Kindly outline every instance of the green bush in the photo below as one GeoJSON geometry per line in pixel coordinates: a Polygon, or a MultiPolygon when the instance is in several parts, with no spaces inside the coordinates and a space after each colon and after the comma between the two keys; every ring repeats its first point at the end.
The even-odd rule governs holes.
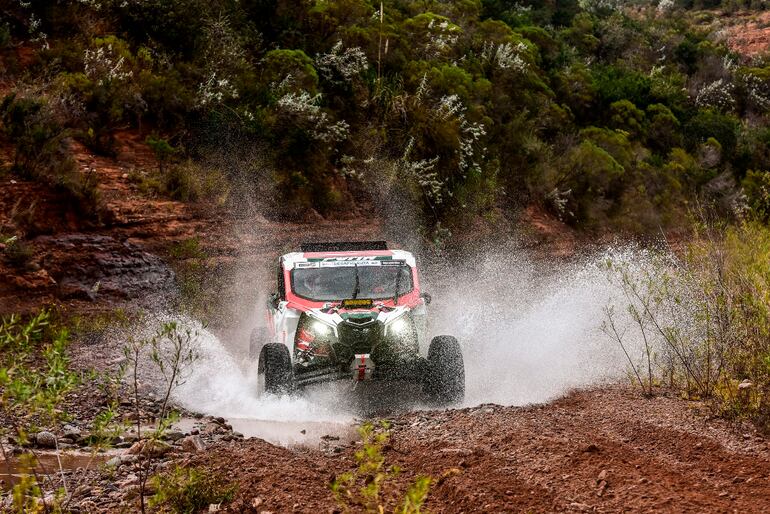
{"type": "Polygon", "coordinates": [[[770,311],[767,299],[770,294],[770,272],[767,263],[770,258],[770,228],[762,224],[747,223],[732,227],[714,226],[699,219],[699,229],[681,257],[657,255],[642,269],[633,270],[626,264],[609,262],[611,274],[620,286],[626,298],[621,305],[611,305],[606,312],[605,330],[615,342],[623,346],[636,379],[647,395],[652,394],[655,383],[678,388],[687,396],[709,401],[719,414],[733,418],[749,418],[765,428],[770,427],[770,311]],[[616,324],[617,306],[630,313],[634,328],[621,332],[616,324]],[[644,341],[644,345],[636,346],[634,341],[644,341]],[[632,355],[643,355],[642,362],[632,355]]]}
{"type": "MultiPolygon", "coordinates": [[[[388,500],[385,496],[390,496],[391,480],[402,472],[398,466],[387,467],[383,449],[389,438],[388,424],[383,422],[381,428],[369,423],[363,425],[358,429],[362,439],[362,448],[355,453],[357,467],[355,471],[344,473],[334,478],[331,484],[331,489],[338,504],[344,513],[363,512],[370,514],[382,513],[389,509],[388,500]]],[[[397,514],[419,514],[428,495],[432,478],[420,475],[408,488],[402,499],[398,501],[392,510],[397,514]]]]}
{"type": "Polygon", "coordinates": [[[0,242],[4,242],[5,246],[2,255],[5,261],[13,267],[25,269],[29,265],[34,255],[34,249],[30,244],[15,237],[2,241],[3,237],[0,237],[0,242]]]}
{"type": "Polygon", "coordinates": [[[96,175],[78,173],[67,142],[70,132],[62,123],[63,115],[55,110],[45,98],[20,96],[12,92],[0,104],[0,119],[3,131],[15,147],[14,160],[12,170],[24,178],[40,181],[63,193],[70,202],[73,209],[85,217],[100,222],[101,208],[96,175]]]}
{"type": "Polygon", "coordinates": [[[770,173],[765,171],[759,171],[749,170],[742,182],[743,189],[746,195],[747,202],[753,216],[757,219],[765,223],[770,222],[770,173]]]}
{"type": "Polygon", "coordinates": [[[593,74],[593,82],[600,104],[600,108],[607,108],[614,102],[626,100],[641,108],[645,108],[649,105],[651,98],[651,81],[649,77],[636,71],[624,69],[617,66],[597,67],[593,74]]]}
{"type": "Polygon", "coordinates": [[[713,137],[721,146],[723,150],[725,159],[731,159],[736,149],[740,122],[734,116],[727,114],[723,114],[708,110],[700,111],[687,122],[684,127],[684,131],[687,142],[690,148],[694,148],[713,137]]]}
{"type": "Polygon", "coordinates": [[[161,512],[170,512],[184,514],[193,514],[207,508],[212,504],[218,504],[231,501],[236,491],[236,486],[228,482],[225,478],[200,468],[176,466],[169,471],[152,477],[151,482],[157,492],[150,500],[150,505],[156,508],[161,512]]]}
{"type": "MultiPolygon", "coordinates": [[[[292,215],[313,209],[325,215],[351,210],[354,201],[366,201],[378,179],[353,168],[376,161],[396,163],[398,179],[421,210],[425,224],[453,228],[491,208],[514,209],[531,202],[547,204],[564,192],[557,177],[585,138],[610,155],[626,172],[608,188],[599,173],[581,181],[578,189],[597,200],[603,223],[638,225],[632,204],[666,210],[665,201],[688,201],[706,195],[726,205],[738,192],[732,184],[715,189],[707,184],[709,178],[732,175],[740,181],[748,170],[766,169],[770,146],[761,136],[770,123],[763,114],[770,97],[767,66],[760,58],[750,66],[734,66],[728,47],[713,42],[702,29],[703,19],[680,5],[676,16],[656,16],[654,8],[630,13],[604,2],[519,3],[495,0],[419,5],[409,1],[385,5],[382,18],[376,16],[379,4],[361,0],[331,0],[319,3],[212,0],[141,2],[61,2],[43,9],[16,7],[12,37],[27,38],[30,9],[41,21],[47,48],[24,60],[26,77],[46,91],[16,96],[42,101],[41,111],[56,111],[51,127],[42,120],[19,141],[18,169],[69,165],[66,158],[40,158],[70,134],[96,152],[115,155],[115,132],[127,128],[146,134],[168,134],[179,148],[174,165],[157,139],[160,174],[131,175],[142,190],[194,201],[207,195],[205,183],[184,164],[189,159],[222,151],[222,141],[237,141],[246,154],[255,147],[270,160],[280,214],[292,215]],[[732,115],[710,111],[697,102],[697,86],[720,78],[729,83],[732,115]],[[698,157],[701,172],[670,176],[681,164],[668,158],[679,147],[698,157]],[[714,153],[709,137],[721,145],[721,159],[715,162],[714,153]],[[662,192],[667,183],[675,186],[677,200],[662,192]]],[[[708,24],[721,24],[720,18],[710,14],[708,24]]],[[[56,172],[37,176],[73,176],[56,172]]],[[[67,179],[62,188],[77,185],[67,179]]],[[[660,216],[675,223],[678,217],[660,216]]]]}

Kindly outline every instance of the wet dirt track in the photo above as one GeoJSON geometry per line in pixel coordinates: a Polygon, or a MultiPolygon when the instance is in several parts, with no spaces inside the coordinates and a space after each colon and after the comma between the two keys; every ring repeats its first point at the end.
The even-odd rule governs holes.
{"type": "MultiPolygon", "coordinates": [[[[432,512],[770,512],[770,454],[767,441],[759,434],[690,412],[695,404],[663,395],[646,401],[625,387],[617,386],[576,393],[546,405],[520,408],[487,405],[473,408],[440,412],[414,412],[392,419],[394,433],[385,454],[389,465],[397,464],[405,470],[391,489],[391,499],[418,475],[428,474],[436,479],[455,469],[433,486],[426,508],[432,512]]],[[[200,462],[220,470],[238,469],[239,494],[230,512],[331,512],[336,506],[327,486],[333,475],[354,468],[354,442],[338,454],[278,448],[259,440],[251,440],[238,447],[220,447],[200,462]]]]}

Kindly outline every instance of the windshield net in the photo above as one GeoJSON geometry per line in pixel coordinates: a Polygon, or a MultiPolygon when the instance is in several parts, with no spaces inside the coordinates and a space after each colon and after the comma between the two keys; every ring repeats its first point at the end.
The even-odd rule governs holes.
{"type": "Polygon", "coordinates": [[[396,288],[398,282],[398,297],[411,291],[413,287],[411,268],[406,265],[397,266],[393,265],[384,265],[378,266],[360,265],[356,267],[348,266],[305,268],[294,269],[291,273],[293,293],[303,298],[318,301],[335,301],[347,299],[388,299],[396,296],[396,288]]]}

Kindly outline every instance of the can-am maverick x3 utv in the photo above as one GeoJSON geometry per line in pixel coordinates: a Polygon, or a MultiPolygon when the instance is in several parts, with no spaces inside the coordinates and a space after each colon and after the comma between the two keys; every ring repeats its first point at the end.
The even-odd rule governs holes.
{"type": "Polygon", "coordinates": [[[250,357],[258,360],[258,386],[261,393],[286,394],[308,385],[332,380],[375,381],[406,381],[420,383],[429,400],[440,405],[463,401],[465,387],[464,364],[460,346],[454,337],[443,335],[432,338],[426,357],[420,354],[420,342],[425,337],[426,306],[432,298],[427,294],[421,293],[415,259],[411,253],[400,250],[390,250],[381,242],[310,243],[301,245],[301,252],[284,254],[278,261],[277,289],[267,301],[267,327],[254,329],[250,343],[250,357]]]}

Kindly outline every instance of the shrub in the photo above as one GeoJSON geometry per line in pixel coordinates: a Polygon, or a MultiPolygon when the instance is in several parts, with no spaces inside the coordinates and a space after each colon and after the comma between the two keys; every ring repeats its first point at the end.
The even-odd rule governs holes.
{"type": "Polygon", "coordinates": [[[718,412],[729,417],[748,417],[770,428],[770,303],[770,272],[766,264],[770,258],[770,227],[755,223],[746,223],[730,228],[705,223],[700,225],[681,258],[666,253],[654,256],[638,270],[623,264],[608,262],[613,278],[618,281],[624,294],[622,308],[631,315],[634,329],[624,331],[617,323],[617,305],[608,306],[605,329],[627,354],[630,366],[647,394],[652,394],[652,385],[667,382],[669,386],[679,388],[689,397],[708,399],[718,412]],[[634,356],[643,355],[643,364],[634,356]]]}
{"type": "Polygon", "coordinates": [[[646,133],[646,141],[649,147],[662,154],[667,154],[673,147],[681,147],[683,143],[681,132],[681,125],[679,121],[669,108],[661,104],[652,104],[647,109],[647,116],[649,121],[646,133]]]}
{"type": "MultiPolygon", "coordinates": [[[[51,327],[50,313],[43,310],[26,319],[13,315],[0,319],[0,410],[4,423],[0,428],[0,454],[6,455],[3,441],[7,435],[13,435],[22,445],[28,442],[29,430],[34,430],[36,423],[54,424],[63,418],[62,406],[65,396],[78,383],[78,376],[69,369],[69,361],[66,351],[69,341],[68,330],[51,327]],[[30,419],[36,422],[30,427],[30,419]]],[[[35,470],[37,464],[33,455],[24,455],[21,460],[21,478],[12,488],[12,506],[14,512],[41,512],[46,511],[63,512],[63,499],[60,493],[46,499],[35,470]]]]}
{"type": "Polygon", "coordinates": [[[31,261],[34,255],[34,250],[32,246],[25,242],[14,237],[2,241],[2,236],[0,240],[6,245],[2,255],[7,263],[17,268],[26,268],[31,261]]]}
{"type": "Polygon", "coordinates": [[[770,173],[763,171],[759,171],[749,170],[741,185],[746,195],[747,204],[751,210],[752,215],[762,222],[767,223],[770,219],[770,173]]]}
{"type": "Polygon", "coordinates": [[[709,110],[700,111],[685,124],[684,130],[689,148],[694,148],[705,142],[712,137],[716,139],[720,144],[724,152],[724,159],[731,159],[736,149],[738,133],[739,122],[734,116],[720,113],[709,110]]]}
{"type": "MultiPolygon", "coordinates": [[[[369,514],[382,513],[389,508],[387,502],[382,496],[388,493],[389,481],[400,474],[401,470],[398,466],[387,467],[383,453],[383,449],[389,438],[388,424],[384,421],[379,429],[369,422],[358,429],[362,439],[362,448],[356,452],[355,457],[358,466],[355,471],[342,474],[334,478],[330,486],[336,500],[344,513],[357,512],[365,512],[369,514]]],[[[402,500],[398,502],[393,510],[398,514],[419,514],[429,492],[430,485],[432,481],[431,477],[419,476],[408,488],[402,500]]],[[[450,474],[457,472],[453,469],[450,474]]]]}
{"type": "Polygon", "coordinates": [[[637,138],[643,135],[644,131],[645,117],[645,113],[636,107],[634,104],[627,100],[622,100],[615,102],[610,105],[610,124],[613,128],[623,130],[629,133],[631,137],[637,138]]]}
{"type": "Polygon", "coordinates": [[[260,66],[262,82],[267,87],[278,88],[282,83],[291,90],[296,88],[314,95],[317,91],[319,79],[312,59],[301,50],[279,49],[269,51],[263,59],[260,66]]]}
{"type": "Polygon", "coordinates": [[[194,514],[204,509],[208,509],[209,505],[231,501],[237,488],[221,477],[203,469],[192,467],[182,467],[177,465],[170,471],[154,476],[150,481],[157,492],[150,500],[150,505],[157,508],[162,512],[171,512],[183,514],[194,514]]]}
{"type": "Polygon", "coordinates": [[[593,81],[601,107],[606,109],[611,103],[623,100],[629,101],[641,108],[645,108],[650,104],[651,82],[649,77],[635,71],[613,66],[597,67],[593,74],[593,81]]]}
{"type": "MultiPolygon", "coordinates": [[[[45,99],[32,96],[19,96],[14,92],[5,97],[0,106],[0,114],[3,125],[4,132],[15,145],[15,152],[13,166],[14,171],[28,178],[33,178],[48,173],[56,167],[58,158],[67,154],[64,140],[67,136],[68,132],[45,99]]],[[[67,169],[66,164],[61,167],[67,169]]]]}
{"type": "Polygon", "coordinates": [[[64,116],[60,111],[64,106],[60,104],[54,105],[47,98],[31,96],[22,96],[12,93],[6,97],[0,105],[0,118],[3,130],[15,147],[13,171],[25,178],[42,182],[65,194],[75,211],[95,221],[100,221],[101,209],[96,175],[92,173],[78,174],[67,140],[70,131],[62,124],[64,116]]]}
{"type": "Polygon", "coordinates": [[[173,155],[177,153],[177,149],[170,145],[167,140],[151,135],[150,135],[144,140],[153,152],[158,162],[159,173],[164,174],[164,165],[173,155]]]}

